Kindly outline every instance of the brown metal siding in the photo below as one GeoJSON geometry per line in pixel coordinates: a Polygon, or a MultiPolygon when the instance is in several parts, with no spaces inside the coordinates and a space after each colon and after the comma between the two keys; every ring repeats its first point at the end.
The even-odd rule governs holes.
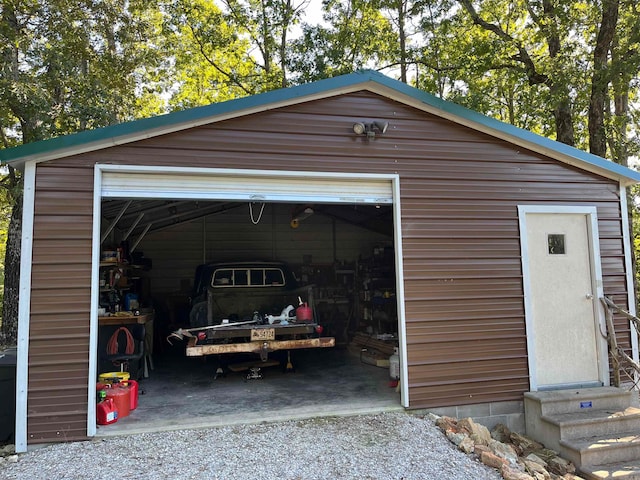
{"type": "MultiPolygon", "coordinates": [[[[627,303],[618,192],[618,184],[367,92],[310,102],[52,162],[55,168],[39,166],[34,255],[34,288],[32,330],[47,336],[63,328],[68,334],[56,340],[32,339],[30,358],[47,359],[56,347],[72,352],[67,361],[73,373],[70,384],[52,385],[53,410],[59,413],[64,402],[71,402],[65,425],[76,425],[72,435],[81,436],[84,429],[88,335],[89,289],[90,260],[88,253],[91,230],[90,193],[94,162],[126,164],[381,173],[398,173],[401,179],[402,229],[404,256],[405,294],[411,408],[420,408],[519,399],[528,388],[528,379],[517,204],[596,205],[598,209],[605,291],[623,306],[627,303]],[[351,128],[355,120],[385,119],[391,123],[388,131],[370,142],[353,134],[351,128]],[[47,314],[50,305],[40,304],[58,294],[67,298],[57,304],[56,312],[47,314]],[[51,283],[59,272],[73,291],[51,283]],[[76,395],[71,401],[65,393],[76,395]]],[[[58,438],[43,410],[29,411],[29,433],[40,439],[58,438]]],[[[47,373],[61,366],[43,365],[30,368],[30,397],[41,389],[47,373]]],[[[617,318],[623,344],[629,345],[628,326],[622,318],[617,318]]]]}
{"type": "Polygon", "coordinates": [[[34,229],[29,357],[28,414],[27,438],[29,443],[76,440],[86,438],[86,428],[88,389],[89,325],[90,299],[93,171],[89,169],[60,168],[51,163],[37,166],[34,229]]]}
{"type": "Polygon", "coordinates": [[[514,161],[475,161],[473,168],[457,169],[461,162],[469,164],[452,151],[451,159],[429,162],[429,172],[412,174],[410,187],[403,181],[402,198],[408,348],[412,407],[431,407],[439,404],[454,405],[520,398],[522,392],[528,390],[528,376],[517,204],[563,204],[572,205],[597,204],[602,245],[605,293],[625,293],[618,187],[614,184],[520,151],[514,161]],[[446,344],[440,337],[444,328],[447,333],[446,344]]]}

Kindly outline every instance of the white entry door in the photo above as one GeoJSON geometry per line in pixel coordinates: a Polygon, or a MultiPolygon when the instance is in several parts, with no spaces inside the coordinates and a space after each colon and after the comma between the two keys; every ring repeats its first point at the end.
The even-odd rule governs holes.
{"type": "Polygon", "coordinates": [[[583,207],[571,208],[559,208],[525,206],[520,208],[521,242],[525,292],[525,306],[531,390],[541,389],[598,386],[608,382],[608,367],[605,343],[601,339],[600,331],[601,318],[599,302],[601,281],[596,213],[595,208],[583,207]]]}

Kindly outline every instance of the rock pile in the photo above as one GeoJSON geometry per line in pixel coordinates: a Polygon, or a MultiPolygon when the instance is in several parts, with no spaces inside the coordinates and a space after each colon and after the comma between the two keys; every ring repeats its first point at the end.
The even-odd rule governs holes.
{"type": "Polygon", "coordinates": [[[499,471],[505,480],[583,480],[575,474],[575,466],[570,462],[560,457],[558,453],[527,437],[511,431],[505,426],[501,424],[497,425],[491,432],[483,425],[475,423],[471,418],[457,419],[450,417],[435,417],[435,424],[445,433],[446,437],[462,451],[468,454],[476,456],[482,463],[499,471]]]}

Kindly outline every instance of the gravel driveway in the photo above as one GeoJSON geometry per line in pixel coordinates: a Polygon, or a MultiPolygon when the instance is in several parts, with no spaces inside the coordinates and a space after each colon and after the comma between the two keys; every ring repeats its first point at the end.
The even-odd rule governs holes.
{"type": "Polygon", "coordinates": [[[249,480],[254,479],[344,479],[407,480],[414,479],[455,480],[501,480],[500,474],[459,451],[429,419],[407,413],[384,413],[349,417],[335,417],[266,424],[231,426],[197,430],[186,430],[115,437],[102,440],[51,445],[18,456],[18,460],[7,457],[0,465],[0,479],[23,479],[38,480],[195,479],[249,480]]]}

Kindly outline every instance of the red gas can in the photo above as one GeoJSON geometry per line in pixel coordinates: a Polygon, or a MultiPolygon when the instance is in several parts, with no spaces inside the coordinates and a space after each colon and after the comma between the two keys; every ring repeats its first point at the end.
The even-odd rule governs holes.
{"type": "Polygon", "coordinates": [[[106,425],[117,422],[118,416],[118,412],[114,402],[112,398],[108,398],[103,401],[99,402],[96,406],[96,416],[97,424],[102,425],[106,425]]]}
{"type": "Polygon", "coordinates": [[[121,383],[117,383],[106,389],[107,395],[107,399],[113,399],[115,407],[118,412],[118,418],[122,418],[128,416],[130,413],[131,404],[129,387],[121,383]]]}
{"type": "Polygon", "coordinates": [[[138,407],[139,385],[136,380],[128,380],[122,383],[126,384],[130,391],[130,410],[134,410],[138,407]]]}
{"type": "Polygon", "coordinates": [[[299,322],[312,322],[313,318],[311,306],[310,308],[306,302],[304,304],[299,306],[296,310],[296,320],[299,322]]]}

